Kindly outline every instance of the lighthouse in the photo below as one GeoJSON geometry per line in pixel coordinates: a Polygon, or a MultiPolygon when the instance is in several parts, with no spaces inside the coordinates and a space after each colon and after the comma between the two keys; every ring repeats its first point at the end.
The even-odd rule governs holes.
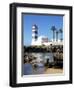
{"type": "Polygon", "coordinates": [[[32,45],[36,45],[35,44],[38,38],[38,27],[35,23],[32,27],[32,45]]]}

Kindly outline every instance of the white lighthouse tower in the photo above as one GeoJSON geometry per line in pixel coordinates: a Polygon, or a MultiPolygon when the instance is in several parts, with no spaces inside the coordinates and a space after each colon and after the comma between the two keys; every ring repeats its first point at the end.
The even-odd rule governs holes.
{"type": "Polygon", "coordinates": [[[32,45],[36,45],[35,44],[38,38],[38,27],[35,23],[32,27],[32,45]]]}

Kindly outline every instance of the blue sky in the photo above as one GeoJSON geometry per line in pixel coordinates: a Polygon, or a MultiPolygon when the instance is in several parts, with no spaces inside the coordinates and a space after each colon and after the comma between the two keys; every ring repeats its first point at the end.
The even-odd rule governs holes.
{"type": "Polygon", "coordinates": [[[39,36],[43,35],[48,37],[49,40],[52,39],[53,35],[51,29],[51,28],[54,24],[58,31],[60,28],[63,28],[63,16],[53,15],[36,15],[32,14],[34,15],[30,14],[23,14],[22,17],[23,21],[22,25],[23,23],[22,27],[23,25],[23,44],[27,46],[30,45],[31,45],[32,35],[32,25],[34,24],[38,25],[38,36],[39,36]]]}

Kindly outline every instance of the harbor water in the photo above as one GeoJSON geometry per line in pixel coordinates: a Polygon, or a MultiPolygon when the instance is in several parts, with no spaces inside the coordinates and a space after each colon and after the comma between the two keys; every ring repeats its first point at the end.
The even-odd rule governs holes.
{"type": "Polygon", "coordinates": [[[54,61],[53,57],[53,53],[32,53],[30,54],[36,58],[31,62],[33,63],[27,63],[23,64],[23,75],[29,75],[42,74],[45,72],[45,66],[44,65],[47,61],[48,58],[48,62],[51,63],[54,61]],[[34,63],[36,66],[36,68],[33,67],[34,63]]]}

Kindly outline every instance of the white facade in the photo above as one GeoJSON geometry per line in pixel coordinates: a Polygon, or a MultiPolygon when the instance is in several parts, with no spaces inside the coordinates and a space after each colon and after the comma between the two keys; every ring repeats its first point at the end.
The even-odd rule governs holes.
{"type": "Polygon", "coordinates": [[[43,45],[50,46],[51,44],[54,45],[63,45],[63,41],[57,40],[56,42],[56,38],[53,42],[53,39],[49,41],[48,38],[48,37],[41,35],[43,36],[38,36],[38,28],[36,24],[32,26],[32,40],[31,44],[32,46],[39,45],[43,45]]]}
{"type": "Polygon", "coordinates": [[[44,36],[39,36],[37,40],[32,42],[31,46],[32,45],[44,45],[48,46],[52,44],[53,45],[63,45],[63,41],[61,42],[60,40],[56,41],[51,41],[45,42],[43,41],[44,37],[46,39],[48,38],[44,36]]]}

